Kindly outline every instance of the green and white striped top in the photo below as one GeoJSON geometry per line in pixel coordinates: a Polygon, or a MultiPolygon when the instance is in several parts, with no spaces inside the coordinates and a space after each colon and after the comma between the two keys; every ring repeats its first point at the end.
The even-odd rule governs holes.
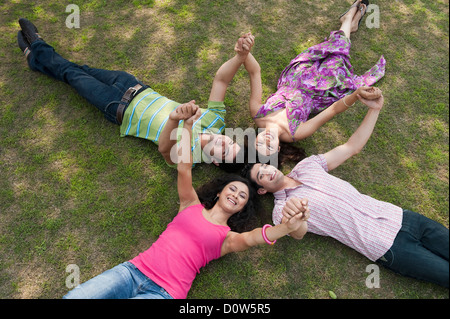
{"type": "MultiPolygon", "coordinates": [[[[158,145],[160,135],[169,118],[170,113],[181,103],[173,101],[149,88],[143,91],[133,98],[126,110],[123,117],[123,121],[120,127],[120,133],[121,137],[128,136],[133,136],[150,140],[158,145]]],[[[194,163],[200,163],[202,156],[199,137],[199,133],[222,134],[225,127],[225,122],[224,120],[226,112],[224,103],[209,101],[207,109],[201,109],[201,117],[193,124],[192,133],[192,141],[191,143],[194,163]]],[[[184,121],[180,121],[177,139],[179,142],[181,138],[181,129],[184,121]]]]}

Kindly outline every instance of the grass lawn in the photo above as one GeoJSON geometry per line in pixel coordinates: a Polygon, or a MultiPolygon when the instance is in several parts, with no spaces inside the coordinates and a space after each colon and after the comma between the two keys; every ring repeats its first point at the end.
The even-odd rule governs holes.
{"type": "MultiPolygon", "coordinates": [[[[79,266],[81,283],[135,256],[153,243],[177,213],[176,171],[167,167],[154,144],[138,138],[119,138],[119,127],[112,124],[67,85],[30,70],[16,43],[19,17],[26,17],[35,23],[43,37],[63,56],[75,62],[98,68],[123,70],[133,74],[162,94],[176,101],[186,102],[194,98],[201,107],[206,105],[215,71],[233,54],[234,43],[241,33],[251,31],[257,37],[253,53],[262,67],[264,97],[274,92],[279,75],[290,60],[303,50],[321,41],[339,26],[338,17],[353,1],[271,0],[185,1],[181,0],[77,1],[80,11],[80,28],[66,28],[66,2],[51,0],[34,1],[0,0],[0,298],[61,298],[66,292],[67,265],[79,266]]],[[[449,0],[379,0],[380,28],[368,28],[364,20],[358,33],[352,36],[352,64],[357,74],[361,74],[373,66],[383,53],[387,61],[386,77],[377,84],[384,92],[385,105],[375,130],[364,151],[334,171],[333,175],[348,181],[363,193],[420,213],[449,227],[449,0]]],[[[380,288],[369,289],[365,285],[369,260],[335,240],[310,234],[301,241],[283,237],[274,247],[261,246],[242,253],[232,254],[208,264],[194,282],[188,298],[329,298],[328,291],[333,290],[339,298],[363,299],[449,298],[448,289],[397,275],[385,269],[380,269],[380,288]]],[[[326,124],[311,137],[296,144],[311,154],[324,152],[346,141],[366,115],[366,107],[358,102],[355,106],[326,124]]],[[[227,91],[227,126],[246,128],[254,125],[248,111],[249,80],[242,67],[227,91]]],[[[194,169],[194,182],[197,186],[222,173],[218,168],[204,164],[194,169]]],[[[260,224],[271,223],[272,195],[262,198],[267,212],[260,220],[260,224]]],[[[287,173],[295,163],[282,169],[287,173]]]]}

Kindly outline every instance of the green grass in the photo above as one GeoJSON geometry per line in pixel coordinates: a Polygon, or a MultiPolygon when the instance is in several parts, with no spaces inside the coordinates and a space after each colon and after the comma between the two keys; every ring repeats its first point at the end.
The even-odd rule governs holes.
{"type": "MultiPolygon", "coordinates": [[[[302,50],[321,41],[333,30],[339,27],[337,17],[352,1],[188,1],[176,0],[154,1],[79,1],[81,29],[67,29],[65,4],[51,0],[28,3],[13,1],[0,1],[0,255],[0,298],[59,298],[66,293],[66,265],[75,264],[80,267],[81,281],[85,281],[148,248],[175,215],[177,210],[176,172],[167,167],[153,144],[139,138],[119,138],[119,130],[68,86],[30,70],[16,44],[19,17],[25,17],[35,22],[42,36],[62,55],[73,61],[99,68],[123,70],[133,74],[163,94],[179,102],[195,99],[199,105],[206,105],[215,71],[233,54],[234,43],[241,33],[252,31],[257,38],[253,53],[261,64],[265,97],[273,92],[279,75],[288,62],[302,50]]],[[[448,1],[416,0],[393,1],[379,0],[381,28],[368,30],[363,22],[360,31],[352,37],[352,63],[357,74],[363,74],[383,54],[387,61],[386,77],[377,85],[383,90],[386,102],[374,133],[364,151],[333,172],[366,194],[421,213],[448,226],[449,210],[448,163],[449,109],[448,92],[448,1]]],[[[274,247],[262,246],[212,262],[197,276],[188,298],[329,298],[328,291],[333,290],[339,298],[448,298],[448,290],[381,269],[381,288],[369,289],[365,286],[366,268],[371,262],[351,249],[331,239],[309,234],[300,242],[284,237],[274,247]]],[[[324,152],[346,141],[365,115],[365,107],[360,103],[325,125],[311,137],[298,143],[309,155],[324,152]]],[[[247,105],[249,91],[247,74],[241,69],[230,86],[226,98],[228,127],[253,127],[247,105]]],[[[198,186],[222,172],[213,166],[201,165],[194,170],[194,184],[198,186]]],[[[262,199],[268,212],[272,209],[272,198],[269,194],[262,199]]],[[[268,213],[260,221],[261,225],[272,221],[268,213]]]]}

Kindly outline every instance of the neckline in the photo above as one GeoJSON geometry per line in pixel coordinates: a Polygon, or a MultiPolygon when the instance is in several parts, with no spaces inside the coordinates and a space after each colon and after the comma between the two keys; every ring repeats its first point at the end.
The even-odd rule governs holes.
{"type": "Polygon", "coordinates": [[[201,215],[204,220],[208,223],[214,226],[223,227],[230,229],[231,228],[227,225],[216,224],[212,222],[206,218],[203,212],[207,213],[206,212],[206,208],[201,204],[200,205],[202,206],[201,215]]]}

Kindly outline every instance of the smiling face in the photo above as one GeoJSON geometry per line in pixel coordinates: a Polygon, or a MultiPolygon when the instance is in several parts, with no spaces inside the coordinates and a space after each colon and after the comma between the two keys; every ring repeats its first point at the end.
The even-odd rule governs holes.
{"type": "Polygon", "coordinates": [[[255,145],[257,152],[265,156],[269,156],[279,151],[279,144],[280,142],[278,136],[275,131],[265,129],[267,130],[264,130],[258,134],[255,140],[255,145]]]}
{"type": "Polygon", "coordinates": [[[229,137],[225,135],[219,134],[210,134],[206,137],[207,139],[206,144],[202,150],[211,158],[213,162],[218,163],[226,162],[227,163],[231,163],[236,156],[236,155],[240,150],[241,147],[236,143],[229,137]]]}
{"type": "MultiPolygon", "coordinates": [[[[257,163],[252,168],[250,174],[251,179],[255,182],[260,186],[262,186],[265,191],[273,193],[277,191],[283,187],[284,174],[275,167],[270,165],[257,163]]],[[[257,193],[262,193],[259,189],[257,193]]]]}
{"type": "Polygon", "coordinates": [[[220,194],[218,194],[219,198],[218,202],[221,207],[226,210],[233,214],[241,211],[245,206],[248,202],[249,196],[249,190],[246,184],[238,181],[234,181],[226,185],[220,194]]]}

